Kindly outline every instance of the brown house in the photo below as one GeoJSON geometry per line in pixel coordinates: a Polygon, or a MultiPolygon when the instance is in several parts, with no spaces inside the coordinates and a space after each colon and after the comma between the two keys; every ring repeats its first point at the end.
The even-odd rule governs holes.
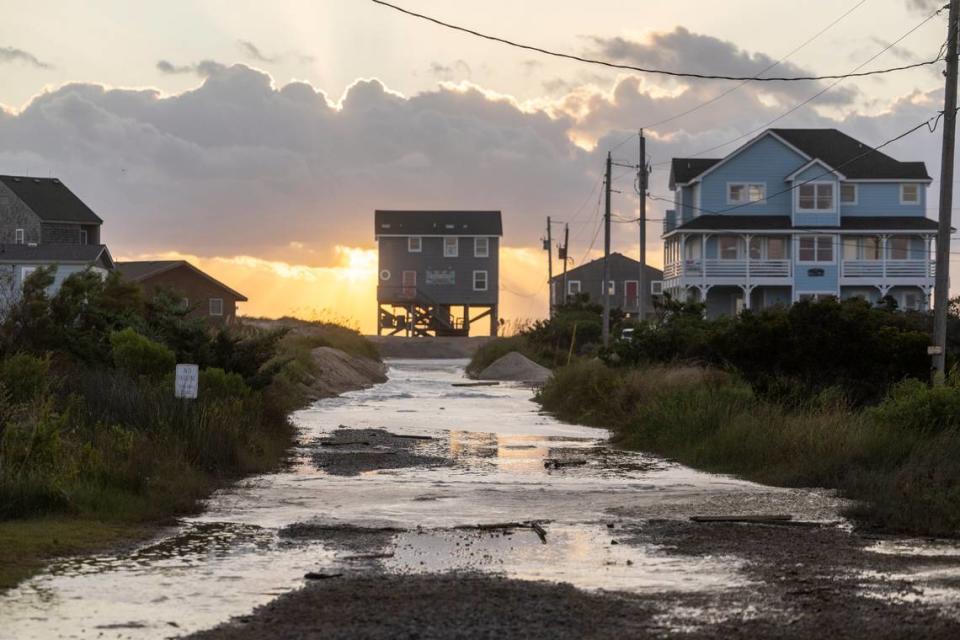
{"type": "Polygon", "coordinates": [[[190,317],[201,317],[212,323],[222,323],[229,324],[235,322],[237,302],[247,302],[246,297],[205,273],[186,261],[176,260],[172,261],[153,261],[119,262],[115,266],[127,280],[140,283],[148,297],[158,288],[166,288],[177,292],[183,296],[185,306],[191,309],[190,317]]]}

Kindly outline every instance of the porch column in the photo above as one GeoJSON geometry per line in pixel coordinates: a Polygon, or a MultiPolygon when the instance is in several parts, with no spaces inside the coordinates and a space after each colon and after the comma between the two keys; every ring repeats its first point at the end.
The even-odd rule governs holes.
{"type": "Polygon", "coordinates": [[[707,285],[707,270],[706,266],[707,262],[706,253],[706,249],[708,241],[712,234],[704,234],[700,236],[701,248],[701,270],[703,289],[705,292],[707,285]]]}
{"type": "Polygon", "coordinates": [[[685,260],[686,252],[685,250],[687,235],[681,233],[679,245],[679,255],[677,259],[678,269],[678,276],[685,277],[685,260]]]}
{"type": "MultiPolygon", "coordinates": [[[[751,273],[750,266],[751,257],[750,250],[750,243],[752,238],[752,234],[744,234],[743,236],[745,240],[745,278],[746,286],[750,287],[750,277],[751,273]]],[[[749,299],[746,304],[746,308],[749,308],[749,299]]]]}
{"type": "Polygon", "coordinates": [[[888,235],[884,234],[880,235],[881,247],[882,275],[882,280],[885,286],[887,278],[887,245],[888,235]]]}

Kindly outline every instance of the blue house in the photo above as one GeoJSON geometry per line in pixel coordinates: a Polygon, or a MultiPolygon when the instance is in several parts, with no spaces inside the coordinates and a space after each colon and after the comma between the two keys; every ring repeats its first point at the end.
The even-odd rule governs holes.
{"type": "Polygon", "coordinates": [[[721,159],[673,158],[669,186],[675,193],[675,209],[666,212],[664,224],[664,266],[663,289],[675,297],[705,302],[710,317],[823,297],[849,298],[859,296],[873,302],[890,295],[901,309],[927,310],[934,281],[933,243],[938,224],[925,216],[926,192],[931,180],[923,162],[900,162],[835,129],[770,129],[721,159]]]}

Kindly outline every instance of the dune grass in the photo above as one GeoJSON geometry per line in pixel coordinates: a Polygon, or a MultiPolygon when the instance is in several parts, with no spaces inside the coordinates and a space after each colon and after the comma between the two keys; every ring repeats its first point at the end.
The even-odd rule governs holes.
{"type": "Polygon", "coordinates": [[[862,525],[921,534],[956,535],[960,532],[960,400],[960,388],[954,385],[935,390],[915,381],[899,384],[885,401],[870,409],[853,409],[828,391],[795,407],[760,399],[747,384],[732,374],[700,367],[662,365],[639,368],[610,368],[595,360],[560,368],[537,397],[546,409],[565,420],[612,429],[622,447],[653,452],[703,470],[734,474],[755,481],[780,486],[834,488],[858,502],[850,512],[862,525]]]}

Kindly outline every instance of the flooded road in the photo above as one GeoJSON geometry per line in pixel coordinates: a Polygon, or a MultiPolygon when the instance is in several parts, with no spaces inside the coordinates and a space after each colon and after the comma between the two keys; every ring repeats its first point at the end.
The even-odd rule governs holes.
{"type": "MultiPolygon", "coordinates": [[[[0,638],[165,638],[211,628],[302,586],[307,573],[334,581],[337,576],[413,576],[454,571],[562,583],[600,594],[613,591],[643,597],[658,593],[657,628],[671,632],[763,617],[744,602],[770,590],[754,556],[767,543],[782,554],[785,541],[807,539],[810,553],[852,538],[839,515],[839,501],[822,492],[774,489],[726,477],[702,473],[657,458],[607,448],[605,431],[565,424],[539,412],[530,390],[518,386],[462,387],[464,361],[391,361],[388,383],[321,402],[293,416],[303,435],[292,466],[284,472],[253,478],[215,496],[204,511],[153,542],[126,552],[64,560],[0,598],[0,638]],[[787,513],[807,524],[802,528],[737,528],[733,525],[690,525],[690,515],[787,513]]],[[[922,605],[924,615],[951,617],[959,600],[960,550],[951,545],[929,546],[876,539],[861,554],[878,560],[844,570],[861,601],[892,607],[922,605]],[[925,581],[933,575],[930,589],[895,586],[925,581]]],[[[781,616],[791,607],[780,600],[766,614],[781,616]]],[[[843,542],[858,559],[863,544],[843,542]]],[[[805,563],[798,549],[794,564],[805,563]]]]}

